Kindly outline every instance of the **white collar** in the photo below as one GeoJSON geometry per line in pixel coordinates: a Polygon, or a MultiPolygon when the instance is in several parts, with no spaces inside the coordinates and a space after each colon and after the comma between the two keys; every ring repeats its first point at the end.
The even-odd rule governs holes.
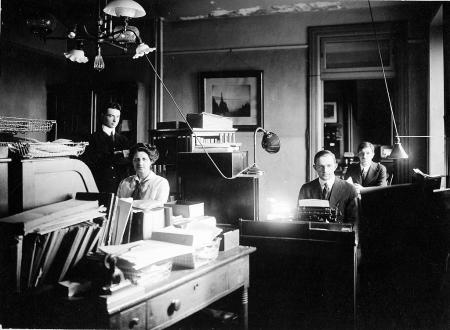
{"type": "Polygon", "coordinates": [[[142,183],[151,179],[155,174],[154,172],[150,170],[150,172],[145,178],[141,179],[139,179],[139,177],[136,173],[135,176],[134,180],[138,183],[142,183]]]}
{"type": "Polygon", "coordinates": [[[362,171],[363,169],[366,173],[372,164],[372,162],[367,166],[363,167],[360,162],[360,167],[362,171]]]}
{"type": "Polygon", "coordinates": [[[109,137],[111,134],[111,133],[115,135],[115,129],[102,124],[102,128],[103,132],[105,132],[109,137]]]}
{"type": "Polygon", "coordinates": [[[323,190],[323,188],[324,184],[327,183],[328,187],[328,189],[331,189],[335,181],[335,180],[336,177],[334,175],[331,179],[326,181],[321,179],[320,177],[319,179],[320,185],[323,190]]]}

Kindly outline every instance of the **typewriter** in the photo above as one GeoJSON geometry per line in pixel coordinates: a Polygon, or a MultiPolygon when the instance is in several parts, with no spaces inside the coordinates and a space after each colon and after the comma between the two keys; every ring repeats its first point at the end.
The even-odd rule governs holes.
{"type": "Polygon", "coordinates": [[[337,222],[338,208],[336,207],[334,208],[330,207],[328,200],[307,199],[299,200],[297,212],[297,219],[301,221],[324,222],[337,222]]]}

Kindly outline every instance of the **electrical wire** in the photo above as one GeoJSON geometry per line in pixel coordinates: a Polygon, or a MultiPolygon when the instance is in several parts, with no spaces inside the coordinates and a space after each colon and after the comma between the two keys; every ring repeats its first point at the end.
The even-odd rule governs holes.
{"type": "Polygon", "coordinates": [[[376,42],[382,70],[383,77],[387,94],[390,109],[396,135],[396,138],[399,138],[399,136],[396,123],[392,105],[390,94],[386,77],[384,64],[382,56],[380,44],[378,39],[376,30],[375,25],[372,8],[370,2],[370,0],[368,0],[368,3],[371,19],[374,35],[376,42]]]}
{"type": "Polygon", "coordinates": [[[199,139],[191,126],[188,122],[186,117],[178,104],[175,99],[173,95],[167,87],[148,57],[145,53],[145,57],[159,81],[160,81],[165,90],[170,97],[177,110],[179,114],[187,125],[195,139],[195,143],[199,144],[213,165],[219,173],[224,179],[231,180],[235,179],[240,176],[249,169],[252,165],[247,167],[241,171],[237,174],[230,177],[225,176],[223,173],[207,151],[200,139],[199,139]]]}

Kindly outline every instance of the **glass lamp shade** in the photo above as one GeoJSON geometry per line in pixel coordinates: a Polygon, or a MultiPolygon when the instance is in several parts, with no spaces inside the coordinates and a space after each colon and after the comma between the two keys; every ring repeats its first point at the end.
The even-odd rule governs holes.
{"type": "Polygon", "coordinates": [[[394,145],[393,149],[388,158],[393,159],[407,159],[408,157],[408,155],[403,148],[399,139],[397,139],[397,140],[394,144],[394,145]]]}
{"type": "Polygon", "coordinates": [[[134,26],[127,26],[127,30],[120,32],[118,32],[124,29],[124,27],[122,26],[117,26],[115,27],[114,28],[114,40],[121,43],[132,43],[136,42],[136,38],[139,37],[139,30],[134,26]]]}
{"type": "Polygon", "coordinates": [[[84,63],[88,62],[88,58],[85,55],[84,51],[82,50],[77,49],[73,49],[68,52],[65,52],[64,54],[66,58],[73,62],[82,63],[84,63]]]}
{"type": "Polygon", "coordinates": [[[265,132],[261,142],[262,148],[268,152],[269,153],[277,153],[280,149],[280,140],[278,136],[275,133],[271,132],[265,132]]]}
{"type": "Polygon", "coordinates": [[[26,24],[32,33],[41,37],[45,37],[50,34],[55,30],[56,24],[56,19],[53,15],[46,13],[42,13],[38,11],[26,19],[26,24]]]}
{"type": "Polygon", "coordinates": [[[156,50],[156,48],[150,47],[146,44],[144,43],[140,43],[136,48],[136,52],[134,56],[133,55],[133,59],[136,59],[156,50]]]}
{"type": "Polygon", "coordinates": [[[132,0],[114,0],[107,4],[103,10],[107,14],[112,16],[121,17],[126,17],[133,18],[142,17],[146,15],[146,13],[144,9],[141,5],[136,2],[132,0]]]}

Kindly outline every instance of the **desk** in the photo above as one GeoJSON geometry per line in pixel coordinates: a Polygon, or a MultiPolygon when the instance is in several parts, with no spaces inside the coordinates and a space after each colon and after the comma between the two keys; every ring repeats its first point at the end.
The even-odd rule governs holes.
{"type": "Polygon", "coordinates": [[[36,315],[39,315],[32,327],[64,328],[161,329],[165,328],[191,315],[223,297],[237,290],[241,290],[242,300],[240,320],[244,329],[248,328],[249,257],[256,249],[252,247],[238,247],[225,252],[220,252],[218,258],[214,261],[197,269],[179,269],[173,270],[168,278],[160,282],[146,286],[134,286],[128,289],[118,292],[117,296],[100,296],[88,298],[73,299],[51,298],[51,302],[47,300],[44,307],[42,298],[36,299],[34,307],[36,315]]]}
{"type": "Polygon", "coordinates": [[[251,261],[252,273],[252,288],[250,296],[253,302],[249,313],[254,328],[319,329],[349,329],[354,328],[356,313],[357,253],[357,238],[355,228],[342,231],[338,230],[339,224],[311,223],[303,221],[280,220],[274,221],[260,221],[240,220],[240,244],[255,246],[259,252],[251,261]],[[267,296],[267,288],[278,288],[267,296]],[[262,310],[266,312],[258,318],[254,317],[262,310]],[[324,224],[330,226],[329,230],[323,229],[324,224]]]}

